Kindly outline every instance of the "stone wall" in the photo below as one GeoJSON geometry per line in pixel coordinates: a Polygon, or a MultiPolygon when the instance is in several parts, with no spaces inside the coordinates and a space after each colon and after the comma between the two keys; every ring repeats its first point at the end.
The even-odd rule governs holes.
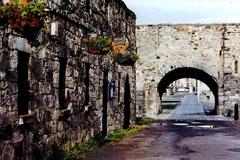
{"type": "Polygon", "coordinates": [[[145,99],[143,101],[137,96],[137,103],[143,112],[144,111],[147,116],[156,116],[161,109],[159,105],[156,101],[159,97],[157,89],[158,84],[166,74],[178,68],[186,67],[200,69],[212,77],[217,83],[219,87],[219,96],[220,110],[224,112],[225,109],[234,107],[231,99],[238,98],[239,87],[238,82],[239,72],[234,74],[233,72],[235,60],[239,61],[239,52],[240,47],[239,42],[239,24],[231,24],[187,25],[168,25],[161,24],[159,25],[145,25],[137,27],[137,42],[138,52],[142,61],[142,62],[137,65],[137,93],[145,99]]]}
{"type": "Polygon", "coordinates": [[[225,109],[229,109],[233,111],[234,105],[234,104],[238,103],[239,104],[240,97],[239,93],[240,89],[239,83],[240,79],[239,65],[240,55],[240,41],[239,43],[240,37],[240,32],[239,34],[240,29],[240,25],[238,24],[235,24],[231,25],[227,25],[225,26],[224,39],[224,45],[223,50],[224,56],[223,60],[224,70],[223,69],[224,74],[222,90],[222,100],[223,108],[225,109]],[[236,68],[237,66],[237,71],[235,71],[235,64],[236,60],[238,62],[236,68]]]}
{"type": "Polygon", "coordinates": [[[107,100],[107,132],[122,128],[124,119],[124,88],[127,75],[129,75],[129,80],[131,91],[131,124],[135,123],[135,84],[136,78],[134,65],[128,67],[118,65],[110,55],[97,55],[89,54],[85,44],[83,42],[84,37],[93,34],[97,34],[102,36],[106,36],[112,39],[119,38],[128,38],[130,43],[129,50],[136,51],[135,32],[135,14],[129,10],[122,1],[116,0],[100,0],[96,1],[80,0],[71,2],[63,0],[47,0],[50,10],[45,21],[46,29],[40,32],[38,39],[41,43],[41,49],[29,46],[24,49],[24,53],[19,51],[17,44],[21,36],[14,32],[9,28],[0,29],[0,159],[6,159],[10,160],[15,159],[35,159],[37,151],[46,150],[50,149],[53,144],[56,144],[63,148],[68,149],[84,142],[90,138],[100,134],[102,130],[103,104],[103,80],[104,72],[108,72],[108,83],[112,80],[116,82],[115,88],[116,92],[115,98],[107,100]],[[17,103],[19,100],[18,89],[21,84],[18,81],[20,67],[18,67],[20,54],[29,55],[29,61],[26,68],[28,73],[29,100],[27,108],[29,114],[25,115],[19,115],[19,107],[17,103]],[[50,36],[50,22],[59,21],[63,26],[63,32],[61,38],[55,38],[50,36]],[[64,88],[64,105],[71,110],[70,116],[61,120],[59,116],[64,113],[61,105],[62,101],[59,97],[62,88],[64,88]],[[65,75],[65,83],[60,85],[62,73],[65,75]],[[62,61],[66,61],[66,65],[64,66],[62,61]],[[22,123],[20,119],[24,119],[24,125],[22,123]]]}

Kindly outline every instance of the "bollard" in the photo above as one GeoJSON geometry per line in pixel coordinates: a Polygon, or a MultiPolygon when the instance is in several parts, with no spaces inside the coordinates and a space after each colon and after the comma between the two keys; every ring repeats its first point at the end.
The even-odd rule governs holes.
{"type": "Polygon", "coordinates": [[[234,120],[239,120],[239,111],[238,104],[235,104],[234,107],[234,120]]]}

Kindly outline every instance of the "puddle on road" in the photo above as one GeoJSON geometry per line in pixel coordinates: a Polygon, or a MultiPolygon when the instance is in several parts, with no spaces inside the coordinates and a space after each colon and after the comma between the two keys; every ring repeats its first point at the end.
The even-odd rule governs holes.
{"type": "Polygon", "coordinates": [[[197,128],[214,128],[216,126],[210,125],[199,125],[197,126],[188,126],[186,127],[197,128]]]}
{"type": "Polygon", "coordinates": [[[169,124],[163,123],[160,125],[165,126],[169,124]]]}
{"type": "Polygon", "coordinates": [[[201,123],[199,122],[191,122],[190,124],[188,123],[173,123],[174,126],[185,126],[191,128],[215,128],[215,126],[213,125],[201,125],[201,123]]]}
{"type": "Polygon", "coordinates": [[[188,126],[190,124],[186,123],[173,123],[173,125],[178,126],[188,126]]]}
{"type": "Polygon", "coordinates": [[[201,122],[191,122],[191,124],[201,124],[201,122]]]}
{"type": "Polygon", "coordinates": [[[151,123],[151,126],[154,127],[159,127],[159,125],[162,126],[166,126],[170,124],[167,123],[151,123]]]}
{"type": "Polygon", "coordinates": [[[232,148],[227,150],[230,150],[228,151],[236,152],[240,152],[240,148],[232,148]]]}
{"type": "MultiPolygon", "coordinates": [[[[209,129],[218,127],[210,124],[203,124],[202,122],[194,121],[192,122],[184,122],[168,123],[160,123],[161,126],[173,125],[174,126],[181,126],[191,128],[198,128],[209,129]]],[[[160,125],[156,123],[156,124],[153,125],[155,126],[160,125]]]]}
{"type": "Polygon", "coordinates": [[[204,128],[214,128],[214,126],[212,125],[201,125],[197,127],[204,128]]]}

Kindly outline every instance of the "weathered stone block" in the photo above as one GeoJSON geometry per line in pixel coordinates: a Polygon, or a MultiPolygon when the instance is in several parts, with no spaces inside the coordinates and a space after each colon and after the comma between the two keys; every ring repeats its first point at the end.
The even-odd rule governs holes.
{"type": "Polygon", "coordinates": [[[14,144],[18,143],[23,141],[24,137],[23,134],[21,134],[17,132],[13,133],[13,134],[11,142],[14,144]]]}

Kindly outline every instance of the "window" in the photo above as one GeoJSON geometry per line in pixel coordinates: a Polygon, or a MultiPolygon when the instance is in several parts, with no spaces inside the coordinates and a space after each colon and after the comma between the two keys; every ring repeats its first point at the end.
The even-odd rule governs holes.
{"type": "Polygon", "coordinates": [[[90,0],[86,0],[86,9],[89,13],[90,9],[90,0]]]}
{"type": "Polygon", "coordinates": [[[85,97],[85,105],[88,105],[89,103],[90,95],[89,97],[89,92],[90,80],[90,76],[89,72],[90,68],[90,64],[86,64],[85,67],[85,74],[86,72],[85,79],[85,84],[86,88],[85,97]]]}
{"type": "Polygon", "coordinates": [[[236,59],[234,66],[234,73],[236,73],[237,75],[238,71],[238,61],[236,59]]]}
{"type": "Polygon", "coordinates": [[[121,88],[121,73],[118,73],[118,105],[120,102],[121,94],[120,96],[121,92],[120,94],[121,88]]]}
{"type": "Polygon", "coordinates": [[[59,73],[59,101],[60,109],[65,109],[67,108],[65,96],[65,88],[66,72],[67,58],[65,57],[59,57],[60,68],[59,73]]]}
{"type": "Polygon", "coordinates": [[[18,52],[18,63],[17,67],[18,73],[18,98],[17,102],[18,108],[18,114],[20,115],[24,115],[28,114],[28,105],[30,98],[30,91],[29,93],[30,88],[28,78],[28,68],[29,58],[30,54],[23,52],[18,52]]]}

